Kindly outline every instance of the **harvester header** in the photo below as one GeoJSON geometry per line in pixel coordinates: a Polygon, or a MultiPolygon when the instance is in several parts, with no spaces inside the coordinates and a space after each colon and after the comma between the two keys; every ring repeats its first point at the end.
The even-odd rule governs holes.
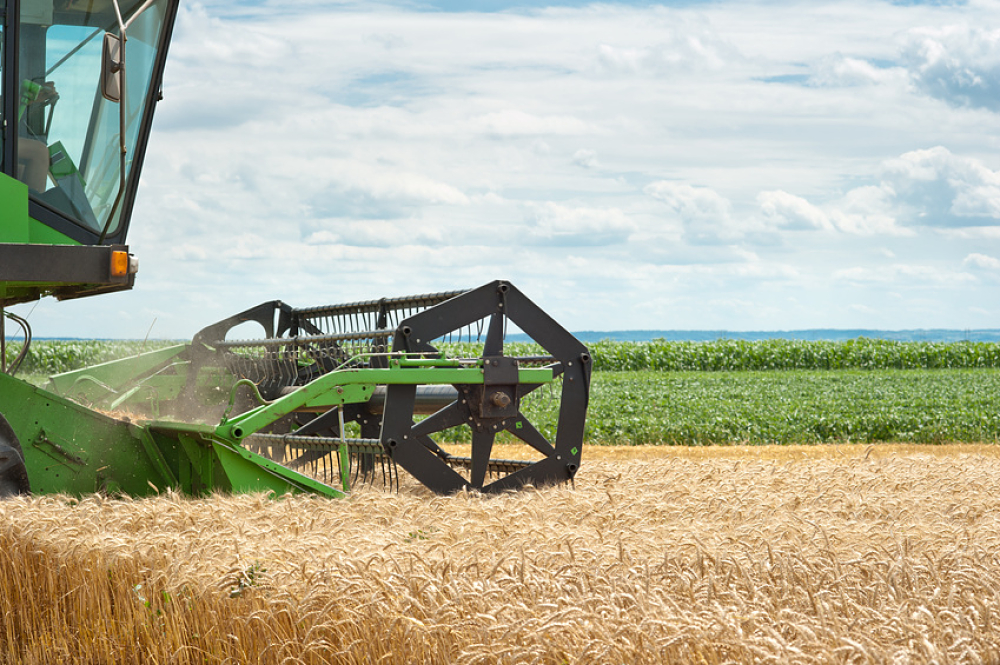
{"type": "Polygon", "coordinates": [[[580,465],[591,365],[588,350],[510,283],[499,280],[471,290],[298,309],[273,300],[204,328],[192,342],[52,377],[45,390],[0,374],[0,403],[24,405],[0,420],[0,452],[9,458],[0,483],[9,492],[126,492],[136,496],[171,488],[197,495],[212,491],[308,491],[338,497],[360,480],[397,482],[400,468],[436,493],[476,490],[489,493],[572,480],[580,465]],[[540,353],[521,357],[504,353],[507,325],[514,324],[536,343],[540,353]],[[534,452],[528,460],[493,456],[498,438],[524,444],[534,452]],[[524,414],[532,398],[544,403],[551,415],[540,425],[524,414]],[[471,442],[470,455],[453,455],[438,438],[471,442]],[[228,340],[231,331],[245,331],[249,322],[260,337],[228,340]],[[474,357],[460,352],[470,347],[479,351],[474,357]]]}

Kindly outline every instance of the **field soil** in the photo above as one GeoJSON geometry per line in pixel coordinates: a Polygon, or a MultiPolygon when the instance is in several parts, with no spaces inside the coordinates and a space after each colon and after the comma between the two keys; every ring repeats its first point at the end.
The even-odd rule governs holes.
{"type": "MultiPolygon", "coordinates": [[[[403,479],[398,492],[363,486],[341,502],[307,497],[223,496],[191,499],[168,493],[152,499],[33,497],[0,502],[0,663],[995,663],[1000,661],[1000,445],[929,446],[588,447],[574,486],[531,490],[494,497],[466,494],[440,498],[403,479]]],[[[512,447],[495,454],[516,459],[521,453],[512,447]]]]}

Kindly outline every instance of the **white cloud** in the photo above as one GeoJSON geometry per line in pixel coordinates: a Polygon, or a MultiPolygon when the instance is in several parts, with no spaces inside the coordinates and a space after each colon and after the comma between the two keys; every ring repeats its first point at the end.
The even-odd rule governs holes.
{"type": "Polygon", "coordinates": [[[994,111],[1000,111],[1000,29],[987,29],[961,24],[930,28],[924,27],[909,31],[903,49],[903,57],[915,85],[927,94],[953,105],[985,108],[994,111]]]}
{"type": "Polygon", "coordinates": [[[746,224],[742,224],[733,215],[730,201],[710,188],[693,186],[666,181],[657,181],[646,186],[643,191],[647,194],[665,203],[679,217],[683,224],[685,240],[693,244],[705,244],[728,243],[743,239],[749,231],[756,230],[746,224]]]}
{"type": "Polygon", "coordinates": [[[986,270],[996,271],[1000,270],[1000,259],[979,253],[970,253],[963,261],[963,265],[975,268],[986,270]]]}
{"type": "Polygon", "coordinates": [[[728,63],[742,58],[735,48],[720,38],[718,34],[708,29],[703,30],[696,34],[676,28],[669,41],[646,46],[617,46],[605,43],[600,44],[597,49],[598,72],[609,74],[645,75],[659,77],[669,77],[694,71],[721,71],[728,63]]]}
{"type": "Polygon", "coordinates": [[[844,233],[861,236],[881,235],[914,236],[918,227],[939,227],[954,228],[1000,225],[1000,172],[991,170],[975,159],[953,154],[941,145],[933,148],[906,152],[898,157],[884,160],[870,178],[878,183],[854,187],[838,198],[817,206],[801,197],[782,191],[765,191],[756,196],[763,216],[777,227],[791,229],[836,229],[844,233]]]}
{"type": "Polygon", "coordinates": [[[892,188],[899,202],[911,211],[911,223],[932,226],[975,226],[996,224],[1000,217],[1000,173],[987,168],[978,160],[953,154],[941,145],[933,148],[908,152],[883,164],[882,173],[883,182],[892,188]]]}
{"type": "Polygon", "coordinates": [[[427,205],[466,205],[470,202],[468,197],[456,187],[444,182],[437,181],[422,174],[386,165],[368,165],[339,160],[314,160],[309,167],[321,170],[313,180],[325,184],[313,198],[313,207],[325,214],[335,211],[346,215],[377,216],[384,212],[427,205]]]}
{"type": "Polygon", "coordinates": [[[579,149],[573,155],[573,162],[579,166],[590,169],[598,167],[599,165],[596,154],[593,150],[583,149],[579,149]]]}
{"type": "Polygon", "coordinates": [[[815,229],[832,230],[833,226],[825,213],[802,198],[783,191],[778,190],[761,192],[757,197],[757,201],[765,217],[777,227],[792,229],[815,229]]]}
{"type": "Polygon", "coordinates": [[[897,224],[896,211],[895,192],[884,185],[868,185],[855,188],[846,193],[840,200],[833,204],[830,216],[836,227],[843,232],[860,236],[883,235],[913,235],[912,231],[897,224]]]}
{"type": "Polygon", "coordinates": [[[506,109],[501,111],[493,112],[481,116],[476,123],[485,133],[496,136],[574,135],[580,135],[590,133],[594,130],[588,123],[570,115],[538,115],[515,109],[506,109]]]}
{"type": "Polygon", "coordinates": [[[832,276],[835,280],[847,282],[859,286],[873,286],[897,284],[904,280],[908,285],[945,286],[959,286],[974,281],[974,277],[967,273],[950,270],[930,265],[897,264],[872,267],[857,266],[834,271],[832,276]]]}
{"type": "Polygon", "coordinates": [[[933,230],[938,234],[947,240],[978,243],[977,246],[981,246],[983,242],[991,242],[1000,241],[1000,226],[991,226],[987,227],[938,228],[933,230]]]}
{"type": "Polygon", "coordinates": [[[585,207],[570,207],[551,202],[547,202],[540,204],[527,204],[524,215],[530,227],[524,238],[533,243],[549,245],[574,246],[587,246],[594,245],[603,246],[624,243],[636,229],[636,225],[619,209],[604,209],[585,207]]]}
{"type": "Polygon", "coordinates": [[[413,219],[384,220],[368,219],[360,221],[339,219],[340,220],[318,221],[314,225],[318,230],[311,232],[303,239],[304,243],[319,245],[335,245],[349,247],[389,247],[411,245],[423,245],[439,247],[446,244],[444,234],[438,229],[431,228],[413,219]]]}
{"type": "Polygon", "coordinates": [[[867,86],[888,83],[900,77],[896,68],[884,68],[878,67],[865,60],[837,53],[820,59],[813,73],[810,77],[809,82],[814,85],[826,87],[846,87],[867,86]]]}

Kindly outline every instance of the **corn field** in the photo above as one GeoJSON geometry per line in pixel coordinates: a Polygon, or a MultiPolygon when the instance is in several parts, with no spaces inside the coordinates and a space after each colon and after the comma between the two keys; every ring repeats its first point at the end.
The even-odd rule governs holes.
{"type": "Polygon", "coordinates": [[[591,347],[597,370],[725,371],[817,370],[953,369],[1000,368],[1000,344],[985,342],[904,342],[876,339],[858,338],[844,341],[810,341],[777,339],[754,341],[724,339],[710,342],[657,341],[647,342],[598,342],[591,347]]]}
{"type": "MultiPolygon", "coordinates": [[[[863,338],[843,341],[815,341],[776,339],[753,341],[723,339],[707,342],[658,340],[647,342],[599,341],[588,345],[594,361],[594,371],[711,371],[837,370],[952,369],[1000,368],[1000,344],[985,342],[908,342],[863,338]]],[[[509,354],[514,355],[530,355],[540,353],[540,348],[527,344],[511,344],[509,354]]],[[[445,347],[454,352],[475,351],[475,346],[455,344],[445,347]]]]}
{"type": "MultiPolygon", "coordinates": [[[[42,375],[47,376],[94,365],[166,347],[177,343],[158,340],[141,341],[135,340],[37,340],[32,342],[19,372],[23,375],[42,375]]],[[[22,348],[22,343],[16,341],[7,345],[6,352],[8,365],[12,362],[22,348]]]]}
{"type": "Polygon", "coordinates": [[[223,496],[189,500],[170,493],[148,500],[48,497],[21,498],[0,503],[0,635],[3,663],[993,663],[1000,659],[1000,449],[983,445],[921,447],[832,445],[819,447],[589,448],[574,487],[558,487],[487,498],[473,493],[443,498],[404,483],[398,494],[367,486],[341,502],[305,497],[223,496]]]}
{"type": "MultiPolygon", "coordinates": [[[[875,339],[860,338],[846,341],[810,341],[778,339],[755,341],[725,339],[708,342],[665,341],[637,342],[602,341],[590,345],[596,371],[714,371],[942,369],[1000,368],[1000,344],[985,342],[904,342],[875,339]]],[[[38,340],[33,343],[23,368],[25,374],[56,374],[174,344],[163,340],[136,341],[122,340],[38,340]]],[[[441,346],[449,354],[478,356],[481,352],[481,344],[453,343],[441,346]]],[[[508,355],[538,355],[541,347],[525,343],[511,343],[506,345],[508,355]]],[[[20,343],[14,342],[7,349],[8,361],[12,360],[20,349],[20,343]]]]}

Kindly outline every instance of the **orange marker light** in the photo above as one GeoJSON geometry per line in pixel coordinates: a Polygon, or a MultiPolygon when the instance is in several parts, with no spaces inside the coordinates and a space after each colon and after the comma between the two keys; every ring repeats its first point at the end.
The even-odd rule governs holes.
{"type": "Polygon", "coordinates": [[[129,262],[129,257],[127,252],[123,251],[113,251],[111,258],[111,277],[123,277],[128,274],[129,262]]]}

